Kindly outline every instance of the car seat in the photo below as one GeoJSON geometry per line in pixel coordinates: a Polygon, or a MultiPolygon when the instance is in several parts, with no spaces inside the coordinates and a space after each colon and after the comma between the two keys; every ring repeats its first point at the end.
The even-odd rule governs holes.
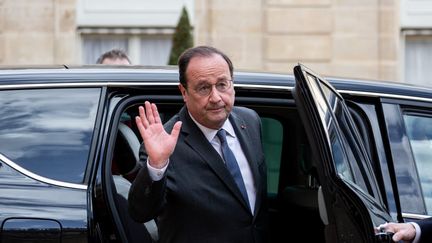
{"type": "Polygon", "coordinates": [[[113,156],[112,167],[112,173],[115,175],[121,175],[132,181],[134,179],[128,177],[137,171],[139,167],[138,164],[138,157],[140,145],[139,141],[132,129],[123,123],[119,123],[118,132],[113,156]]]}
{"type": "Polygon", "coordinates": [[[115,170],[119,172],[119,174],[113,174],[113,181],[116,207],[121,219],[124,231],[125,231],[128,241],[133,243],[136,242],[145,243],[156,242],[158,239],[158,232],[155,220],[152,220],[143,224],[135,221],[130,217],[128,210],[128,193],[132,183],[124,177],[128,175],[139,168],[138,163],[140,143],[136,135],[127,125],[120,122],[114,152],[114,156],[113,166],[116,166],[115,170]]]}

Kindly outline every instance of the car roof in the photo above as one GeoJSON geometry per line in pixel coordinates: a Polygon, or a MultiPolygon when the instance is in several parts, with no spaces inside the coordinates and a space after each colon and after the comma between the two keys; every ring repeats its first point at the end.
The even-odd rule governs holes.
{"type": "MultiPolygon", "coordinates": [[[[36,66],[0,67],[0,89],[4,89],[17,88],[21,85],[30,85],[71,84],[89,86],[95,85],[116,86],[132,86],[147,83],[166,85],[178,85],[178,70],[176,66],[148,66],[132,65],[128,66],[94,65],[72,66],[59,65],[57,66],[36,66]]],[[[418,97],[432,99],[432,88],[418,86],[393,82],[377,81],[373,80],[325,77],[338,90],[344,93],[372,93],[379,97],[382,94],[389,94],[393,95],[418,97]]],[[[235,85],[239,86],[258,87],[277,87],[291,90],[295,85],[295,77],[291,74],[265,72],[236,71],[234,74],[235,85]]]]}

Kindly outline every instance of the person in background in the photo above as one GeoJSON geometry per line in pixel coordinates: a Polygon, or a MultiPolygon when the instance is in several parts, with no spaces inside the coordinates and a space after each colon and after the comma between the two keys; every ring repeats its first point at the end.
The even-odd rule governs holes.
{"type": "Polygon", "coordinates": [[[400,223],[387,223],[379,226],[378,229],[382,231],[391,232],[395,233],[392,238],[394,242],[398,242],[402,240],[406,242],[421,243],[432,242],[432,218],[424,219],[416,222],[400,223]]]}
{"type": "Polygon", "coordinates": [[[99,57],[96,62],[97,64],[116,65],[129,65],[132,63],[131,62],[127,54],[123,51],[119,49],[113,49],[111,50],[106,52],[99,57]]]}
{"type": "MultiPolygon", "coordinates": [[[[112,165],[112,170],[114,175],[120,174],[124,177],[131,181],[132,181],[137,171],[133,170],[127,171],[128,166],[133,163],[129,163],[125,166],[124,160],[129,161],[132,159],[125,159],[123,154],[118,151],[123,151],[120,146],[124,146],[124,143],[116,143],[115,151],[113,160],[112,165]]],[[[97,60],[96,64],[115,65],[132,65],[128,56],[123,50],[119,49],[112,49],[102,54],[97,60]]],[[[128,127],[132,127],[132,121],[131,117],[127,112],[123,112],[120,118],[120,122],[124,124],[128,127]]],[[[138,151],[139,144],[136,150],[138,151]]]]}
{"type": "MultiPolygon", "coordinates": [[[[96,64],[115,65],[131,65],[131,62],[127,54],[123,50],[119,49],[113,49],[104,53],[97,59],[96,64]]],[[[132,126],[131,123],[131,118],[127,113],[123,113],[121,117],[121,121],[130,127],[132,126]]]]}
{"type": "Polygon", "coordinates": [[[267,243],[266,170],[261,140],[261,125],[260,118],[256,112],[247,108],[234,106],[235,92],[233,85],[233,66],[231,60],[221,51],[209,46],[199,46],[185,51],[179,58],[179,86],[185,105],[180,111],[163,126],[156,105],[147,101],[140,107],[136,122],[144,142],[140,150],[140,163],[142,167],[132,185],[129,195],[129,212],[136,221],[143,222],[157,217],[159,231],[159,242],[193,243],[212,242],[235,243],[267,243]]]}

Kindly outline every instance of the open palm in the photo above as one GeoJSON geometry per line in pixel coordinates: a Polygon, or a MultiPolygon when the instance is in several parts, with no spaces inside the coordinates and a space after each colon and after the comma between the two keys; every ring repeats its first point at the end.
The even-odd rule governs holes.
{"type": "Polygon", "coordinates": [[[173,152],[177,142],[181,126],[181,122],[177,122],[174,126],[170,135],[165,130],[161,121],[156,105],[147,101],[145,103],[145,109],[141,105],[139,108],[139,116],[136,117],[136,122],[141,136],[143,140],[146,151],[148,155],[148,159],[151,166],[157,168],[161,168],[165,166],[170,156],[173,152]]]}

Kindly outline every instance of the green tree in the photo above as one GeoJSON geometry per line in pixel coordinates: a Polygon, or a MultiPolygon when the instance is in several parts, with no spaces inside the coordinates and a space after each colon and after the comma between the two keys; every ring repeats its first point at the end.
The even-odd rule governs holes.
{"type": "Polygon", "coordinates": [[[178,58],[181,54],[184,51],[189,48],[193,46],[192,30],[192,26],[190,24],[188,15],[187,11],[185,7],[183,7],[182,11],[181,16],[176,27],[176,29],[172,39],[172,46],[170,54],[170,56],[168,64],[171,65],[176,65],[177,63],[178,58]]]}

